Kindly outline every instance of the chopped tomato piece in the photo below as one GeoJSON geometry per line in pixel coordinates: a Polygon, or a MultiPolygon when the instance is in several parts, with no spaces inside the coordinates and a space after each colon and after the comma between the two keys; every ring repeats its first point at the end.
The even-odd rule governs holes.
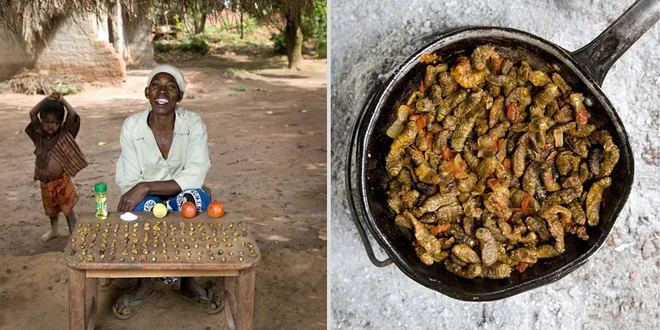
{"type": "Polygon", "coordinates": [[[426,126],[426,117],[424,116],[418,116],[420,117],[416,119],[415,123],[418,130],[420,130],[426,126]]]}
{"type": "Polygon", "coordinates": [[[498,178],[493,178],[488,180],[487,179],[487,183],[491,189],[494,189],[500,182],[498,178]]]}
{"type": "Polygon", "coordinates": [[[532,196],[533,195],[529,194],[522,199],[521,204],[521,208],[523,213],[526,213],[527,211],[527,207],[528,207],[530,202],[532,198],[532,196]]]}
{"type": "Polygon", "coordinates": [[[443,149],[441,155],[442,159],[447,160],[451,157],[451,151],[449,147],[445,147],[445,149],[443,149]]]}
{"type": "Polygon", "coordinates": [[[437,235],[438,233],[442,233],[446,231],[450,228],[450,223],[447,222],[447,223],[440,224],[431,228],[429,232],[433,235],[437,235]]]}
{"type": "Polygon", "coordinates": [[[520,262],[522,263],[519,263],[516,267],[516,271],[517,269],[520,273],[524,272],[529,265],[526,263],[520,262]]]}
{"type": "Polygon", "coordinates": [[[503,139],[499,139],[497,143],[497,150],[501,149],[506,143],[507,142],[503,139]]]}
{"type": "Polygon", "coordinates": [[[453,161],[450,160],[441,165],[444,171],[447,172],[452,172],[455,170],[455,166],[453,162],[453,161]]]}
{"type": "Polygon", "coordinates": [[[455,168],[453,171],[453,173],[456,178],[463,177],[463,175],[462,174],[466,172],[467,166],[466,167],[466,162],[461,160],[458,166],[455,166],[455,168]]]}
{"type": "Polygon", "coordinates": [[[510,169],[512,165],[511,162],[511,161],[508,157],[504,159],[502,163],[505,168],[510,169]]]}
{"type": "Polygon", "coordinates": [[[578,112],[576,120],[579,125],[582,126],[586,125],[588,121],[588,114],[587,110],[583,108],[578,112]]]}

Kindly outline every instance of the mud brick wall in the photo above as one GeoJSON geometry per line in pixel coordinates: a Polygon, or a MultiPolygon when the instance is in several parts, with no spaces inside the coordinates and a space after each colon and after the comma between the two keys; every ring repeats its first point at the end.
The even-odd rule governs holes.
{"type": "Polygon", "coordinates": [[[8,79],[24,67],[28,66],[29,64],[28,56],[26,55],[20,40],[8,31],[0,31],[0,81],[8,79]]]}
{"type": "Polygon", "coordinates": [[[84,78],[86,82],[117,86],[126,79],[125,64],[110,43],[103,41],[99,41],[94,31],[92,21],[86,13],[82,15],[72,15],[56,25],[50,32],[46,40],[46,48],[39,54],[35,64],[35,69],[42,70],[47,70],[51,73],[55,72],[78,75],[84,78]]]}

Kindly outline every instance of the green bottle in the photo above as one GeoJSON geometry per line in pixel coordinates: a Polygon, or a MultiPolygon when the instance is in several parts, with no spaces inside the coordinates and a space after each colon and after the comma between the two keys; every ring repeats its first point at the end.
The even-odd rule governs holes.
{"type": "Polygon", "coordinates": [[[108,214],[107,207],[107,187],[106,183],[102,182],[97,182],[94,187],[95,192],[96,208],[95,213],[97,218],[102,220],[107,219],[108,214]]]}

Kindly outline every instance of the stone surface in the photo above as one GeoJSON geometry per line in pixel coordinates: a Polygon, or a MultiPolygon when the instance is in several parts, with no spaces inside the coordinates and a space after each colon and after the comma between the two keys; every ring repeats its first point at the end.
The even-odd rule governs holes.
{"type": "MultiPolygon", "coordinates": [[[[632,0],[619,1],[517,0],[503,2],[494,0],[468,1],[410,1],[382,0],[377,5],[357,0],[331,2],[331,96],[332,144],[330,262],[331,299],[330,328],[337,329],[501,329],[593,329],[660,328],[660,261],[647,241],[654,241],[660,228],[660,163],[656,151],[660,142],[660,124],[658,108],[660,101],[660,23],[656,25],[636,42],[610,69],[602,88],[623,121],[630,138],[635,160],[635,179],[630,196],[611,233],[617,244],[605,244],[586,264],[557,282],[499,301],[484,303],[471,303],[454,300],[420,285],[409,278],[393,265],[379,269],[370,263],[351,218],[346,199],[345,161],[351,126],[370,90],[377,83],[384,82],[408,55],[423,45],[423,36],[450,28],[471,25],[510,27],[526,31],[573,51],[590,42],[632,4],[632,0]]],[[[377,247],[376,254],[381,260],[387,256],[377,247]]]]}

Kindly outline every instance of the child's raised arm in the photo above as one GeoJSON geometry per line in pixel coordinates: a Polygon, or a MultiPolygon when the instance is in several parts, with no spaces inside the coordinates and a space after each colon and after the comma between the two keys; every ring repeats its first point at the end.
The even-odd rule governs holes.
{"type": "Polygon", "coordinates": [[[38,118],[37,114],[38,115],[41,104],[46,100],[58,100],[54,92],[43,99],[32,108],[29,114],[30,116],[30,120],[33,121],[38,118]]]}
{"type": "MultiPolygon", "coordinates": [[[[44,103],[44,101],[49,100],[58,101],[63,102],[59,99],[63,99],[61,94],[54,92],[45,97],[30,110],[30,121],[33,121],[38,118],[37,115],[39,112],[40,107],[41,109],[41,103],[44,103]]],[[[74,111],[74,117],[75,115],[75,109],[74,111]]]]}
{"type": "Polygon", "coordinates": [[[64,99],[63,95],[60,93],[54,94],[56,93],[53,94],[57,96],[56,100],[63,104],[67,111],[67,120],[69,120],[73,121],[76,117],[77,113],[74,107],[68,103],[68,101],[64,99]]]}

